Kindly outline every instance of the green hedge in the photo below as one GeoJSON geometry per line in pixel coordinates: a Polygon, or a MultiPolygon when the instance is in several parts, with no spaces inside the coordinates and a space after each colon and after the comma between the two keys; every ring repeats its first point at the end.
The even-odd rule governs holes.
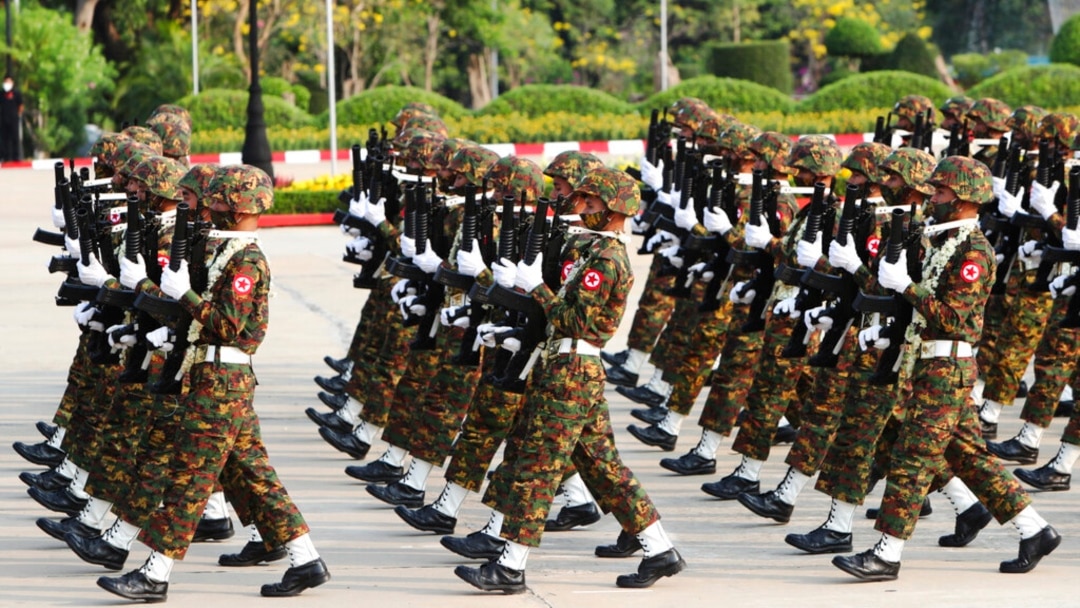
{"type": "Polygon", "coordinates": [[[337,193],[326,191],[279,191],[275,191],[274,202],[271,213],[276,214],[309,213],[317,213],[332,212],[341,206],[337,199],[337,193]]]}
{"type": "Polygon", "coordinates": [[[709,70],[715,76],[746,80],[776,89],[790,96],[793,89],[793,78],[790,67],[790,44],[783,40],[740,43],[716,43],[710,48],[707,61],[709,70]]]}
{"type": "Polygon", "coordinates": [[[1074,14],[1063,23],[1051,44],[1049,54],[1050,61],[1056,63],[1068,63],[1080,66],[1080,14],[1074,14]]]}
{"type": "Polygon", "coordinates": [[[893,71],[883,71],[850,76],[840,81],[822,88],[799,103],[798,107],[799,111],[823,111],[853,109],[884,108],[891,108],[898,99],[910,94],[919,94],[927,96],[937,104],[943,101],[953,94],[947,86],[937,80],[907,72],[893,71]]]}
{"type": "MultiPolygon", "coordinates": [[[[433,106],[443,119],[464,116],[470,112],[456,102],[440,95],[417,88],[391,85],[374,88],[339,102],[336,106],[338,124],[387,124],[407,102],[421,102],[433,106]]],[[[325,111],[317,117],[317,125],[325,127],[329,122],[329,112],[325,111]]]]}
{"type": "Polygon", "coordinates": [[[997,74],[1011,69],[1025,66],[1027,62],[1027,55],[1023,51],[1015,50],[1008,50],[989,54],[969,53],[953,55],[951,61],[955,76],[960,86],[968,89],[997,74]]]}
{"type": "Polygon", "coordinates": [[[976,99],[987,97],[999,99],[1014,107],[1027,104],[1033,104],[1049,109],[1076,104],[1080,99],[1080,67],[1069,64],[1052,64],[1046,65],[1015,68],[989,78],[969,90],[966,95],[976,99]]]}
{"type": "Polygon", "coordinates": [[[685,81],[665,91],[653,95],[638,105],[639,110],[646,115],[651,109],[670,107],[675,100],[687,96],[699,98],[718,111],[734,112],[743,111],[793,111],[796,103],[788,96],[772,88],[752,82],[712,76],[704,76],[685,81]]]}
{"type": "MultiPolygon", "coordinates": [[[[248,97],[248,92],[222,89],[210,89],[193,96],[189,95],[175,102],[188,109],[191,114],[195,131],[232,127],[243,128],[247,120],[246,112],[248,97]]],[[[310,126],[315,122],[312,116],[281,98],[270,95],[263,95],[266,124],[293,128],[310,126]]]]}
{"type": "Polygon", "coordinates": [[[260,79],[260,85],[265,95],[284,98],[286,94],[291,94],[295,100],[294,105],[298,108],[306,112],[310,111],[311,92],[303,85],[289,83],[286,79],[279,77],[265,77],[260,79]]]}
{"type": "Polygon", "coordinates": [[[547,85],[539,84],[520,86],[502,94],[475,113],[480,116],[503,115],[515,113],[528,117],[534,117],[555,112],[572,112],[579,115],[614,114],[629,114],[635,110],[632,105],[604,92],[586,87],[570,85],[547,85]]]}

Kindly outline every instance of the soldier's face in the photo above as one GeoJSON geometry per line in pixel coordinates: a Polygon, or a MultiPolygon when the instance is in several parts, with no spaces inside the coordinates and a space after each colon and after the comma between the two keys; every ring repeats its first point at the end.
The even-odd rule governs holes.
{"type": "Polygon", "coordinates": [[[567,197],[572,193],[573,189],[568,180],[560,176],[555,176],[553,179],[553,192],[555,196],[563,196],[567,197]]]}
{"type": "Polygon", "coordinates": [[[848,183],[856,185],[861,187],[865,185],[869,181],[866,175],[859,171],[852,171],[851,175],[848,179],[848,183]]]}
{"type": "Polygon", "coordinates": [[[181,186],[180,188],[182,196],[182,201],[188,204],[191,209],[197,208],[197,204],[198,200],[195,192],[185,186],[181,186]]]}
{"type": "Polygon", "coordinates": [[[942,113],[943,118],[940,127],[943,129],[947,130],[951,129],[953,125],[957,124],[960,122],[957,118],[953,113],[942,113]]]}
{"type": "Polygon", "coordinates": [[[798,167],[798,171],[795,176],[796,185],[802,187],[808,187],[813,186],[816,181],[820,181],[814,172],[802,167],[798,167]]]}

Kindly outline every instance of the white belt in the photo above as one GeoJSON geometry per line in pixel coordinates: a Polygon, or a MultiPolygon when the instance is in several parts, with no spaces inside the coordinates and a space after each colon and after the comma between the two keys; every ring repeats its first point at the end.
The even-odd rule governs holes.
{"type": "Polygon", "coordinates": [[[203,361],[210,361],[212,362],[216,360],[222,363],[239,364],[251,364],[251,356],[245,353],[238,348],[229,346],[225,346],[207,345],[206,351],[203,361]]]}
{"type": "Polygon", "coordinates": [[[973,353],[972,344],[961,341],[936,340],[923,341],[920,347],[920,359],[951,357],[964,358],[971,357],[973,353]]]}
{"type": "Polygon", "coordinates": [[[574,352],[580,355],[589,356],[600,356],[600,348],[593,345],[583,340],[571,338],[563,338],[558,341],[558,353],[563,354],[574,352]]]}

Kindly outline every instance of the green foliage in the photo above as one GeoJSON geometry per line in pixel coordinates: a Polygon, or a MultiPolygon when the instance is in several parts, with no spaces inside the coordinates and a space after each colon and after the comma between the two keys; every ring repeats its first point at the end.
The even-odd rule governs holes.
{"type": "Polygon", "coordinates": [[[1027,62],[1027,56],[1023,51],[1015,50],[1007,50],[989,54],[969,53],[954,55],[952,61],[955,77],[959,85],[965,88],[969,88],[994,75],[1013,68],[1025,66],[1027,62]]]}
{"type": "Polygon", "coordinates": [[[709,55],[709,69],[715,76],[740,79],[758,83],[778,90],[789,95],[793,88],[793,79],[790,68],[790,44],[785,40],[742,42],[738,44],[720,43],[712,45],[709,55]]]}
{"type": "Polygon", "coordinates": [[[974,98],[992,97],[1003,101],[1013,107],[1028,104],[1032,104],[1051,110],[1076,104],[1080,97],[1080,67],[1069,64],[1052,64],[1046,65],[1015,68],[991,77],[968,90],[967,95],[974,98]]]}
{"type": "Polygon", "coordinates": [[[1049,58],[1052,63],[1067,63],[1080,66],[1080,14],[1075,14],[1064,22],[1058,32],[1054,37],[1049,50],[1049,58]]]}
{"type": "MultiPolygon", "coordinates": [[[[438,94],[425,91],[416,87],[382,86],[362,93],[337,103],[337,120],[339,124],[379,124],[389,122],[406,103],[413,102],[427,103],[435,108],[443,119],[464,115],[468,112],[459,104],[438,94]]],[[[320,126],[327,126],[329,118],[327,111],[317,117],[317,121],[320,126]]]]}
{"type": "MultiPolygon", "coordinates": [[[[104,107],[104,98],[112,92],[116,71],[104,58],[99,47],[95,46],[90,35],[79,33],[66,13],[51,10],[27,3],[19,12],[13,28],[14,48],[8,48],[0,40],[0,56],[11,56],[14,64],[14,75],[24,97],[24,125],[30,132],[36,150],[50,155],[61,156],[74,155],[85,139],[84,125],[90,120],[92,111],[104,107]]],[[[0,13],[0,27],[6,27],[4,16],[0,13]]]]}
{"type": "Polygon", "coordinates": [[[589,88],[571,85],[525,85],[506,92],[476,112],[478,116],[501,115],[515,112],[528,117],[533,117],[559,111],[568,111],[583,115],[604,114],[624,114],[633,112],[633,107],[629,104],[603,92],[589,88]]]}
{"type": "Polygon", "coordinates": [[[275,214],[318,213],[332,212],[341,207],[335,192],[321,191],[286,191],[276,190],[274,196],[274,204],[270,213],[275,214]]]}
{"type": "Polygon", "coordinates": [[[925,41],[916,34],[909,32],[901,38],[891,53],[889,69],[910,72],[937,79],[937,72],[933,53],[925,41]]]}
{"type": "Polygon", "coordinates": [[[144,35],[145,45],[141,52],[133,57],[133,63],[127,65],[117,84],[114,106],[114,116],[139,124],[147,118],[152,110],[162,103],[168,103],[190,92],[192,84],[190,36],[174,23],[163,21],[144,35]]]}
{"type": "Polygon", "coordinates": [[[827,86],[859,73],[851,70],[847,66],[837,65],[820,79],[819,83],[819,87],[823,88],[827,86]]]}
{"type": "Polygon", "coordinates": [[[828,53],[833,56],[862,57],[879,54],[883,51],[879,33],[875,27],[860,19],[845,17],[836,20],[835,26],[825,35],[824,42],[828,53]]]}
{"type": "Polygon", "coordinates": [[[907,72],[893,71],[881,71],[856,75],[822,88],[799,103],[799,111],[824,111],[850,109],[891,108],[901,97],[911,94],[925,95],[938,104],[953,94],[949,88],[937,80],[907,72]]]}
{"type": "MultiPolygon", "coordinates": [[[[222,89],[209,89],[196,96],[187,96],[175,102],[191,111],[195,131],[228,127],[244,128],[247,120],[246,112],[248,97],[248,92],[222,89]]],[[[269,125],[288,127],[301,127],[313,124],[314,120],[311,116],[279,97],[264,94],[263,98],[265,122],[269,125]]]]}
{"type": "Polygon", "coordinates": [[[311,93],[307,88],[302,85],[289,83],[286,79],[279,77],[260,77],[260,84],[264,95],[269,96],[280,97],[289,101],[287,95],[291,95],[295,106],[299,109],[308,112],[311,97],[311,93]]]}
{"type": "Polygon", "coordinates": [[[790,97],[772,88],[755,83],[727,78],[719,78],[712,76],[706,76],[684,81],[678,85],[660,93],[655,94],[638,105],[639,110],[646,114],[650,109],[669,107],[677,99],[688,96],[700,98],[715,110],[732,112],[745,111],[792,111],[796,105],[790,97]]]}

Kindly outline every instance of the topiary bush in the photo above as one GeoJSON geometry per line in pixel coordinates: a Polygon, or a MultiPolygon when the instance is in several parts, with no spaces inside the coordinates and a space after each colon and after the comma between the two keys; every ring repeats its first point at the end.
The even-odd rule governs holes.
{"type": "MultiPolygon", "coordinates": [[[[467,115],[468,111],[458,103],[440,95],[417,88],[389,85],[371,89],[360,94],[338,102],[336,107],[338,124],[344,125],[353,124],[377,124],[388,123],[407,102],[421,102],[433,106],[443,119],[467,115]]],[[[317,123],[321,126],[328,126],[330,112],[326,111],[317,116],[317,123]]]]}
{"type": "Polygon", "coordinates": [[[712,45],[708,53],[708,68],[711,73],[717,76],[744,80],[758,83],[778,90],[786,94],[791,94],[793,87],[793,78],[790,68],[790,44],[785,40],[772,40],[741,43],[719,43],[712,45]]]}
{"type": "Polygon", "coordinates": [[[1067,63],[1080,66],[1080,14],[1075,14],[1064,22],[1052,41],[1049,52],[1050,61],[1056,63],[1067,63]]]}
{"type": "Polygon", "coordinates": [[[900,39],[893,50],[890,57],[890,69],[915,73],[932,78],[937,78],[937,71],[933,52],[924,40],[914,33],[909,32],[900,39]]]}
{"type": "Polygon", "coordinates": [[[684,81],[666,91],[655,94],[638,104],[638,110],[647,115],[650,109],[670,107],[675,100],[687,96],[699,98],[715,110],[728,112],[747,111],[794,111],[795,103],[790,97],[774,89],[757,83],[729,78],[720,78],[712,76],[705,76],[684,81]]]}
{"type": "Polygon", "coordinates": [[[1055,109],[1076,104],[1080,97],[1080,67],[1069,64],[1049,64],[1051,65],[1029,66],[1012,69],[989,78],[968,90],[967,95],[976,99],[986,97],[998,98],[1013,107],[1028,104],[1032,104],[1048,109],[1055,109]]]}
{"type": "Polygon", "coordinates": [[[1015,50],[1008,50],[988,54],[968,53],[953,55],[951,59],[953,69],[958,84],[966,89],[974,86],[980,82],[996,74],[1015,68],[1025,66],[1027,62],[1027,55],[1023,51],[1015,50]]]}
{"type": "Polygon", "coordinates": [[[289,83],[286,79],[279,77],[264,77],[260,79],[260,84],[264,95],[280,97],[288,101],[287,94],[291,94],[295,106],[300,109],[306,112],[309,110],[309,105],[311,97],[311,93],[304,85],[289,83]]]}
{"type": "MultiPolygon", "coordinates": [[[[247,120],[246,111],[248,96],[246,91],[219,89],[208,89],[195,96],[189,95],[175,102],[188,109],[191,114],[195,131],[230,127],[243,128],[247,120]]],[[[296,128],[312,125],[314,121],[310,115],[281,98],[263,94],[264,113],[267,125],[296,128]]]]}
{"type": "Polygon", "coordinates": [[[883,51],[880,35],[875,27],[863,20],[849,17],[842,17],[836,21],[835,25],[825,34],[824,41],[829,56],[837,56],[859,58],[879,54],[883,51]]]}
{"type": "Polygon", "coordinates": [[[947,86],[937,80],[907,72],[895,71],[881,71],[855,75],[825,87],[804,99],[798,106],[800,111],[822,111],[853,109],[890,108],[901,98],[910,94],[922,94],[939,103],[953,94],[947,86]]]}
{"type": "Polygon", "coordinates": [[[476,112],[478,116],[502,115],[514,112],[529,117],[533,117],[554,112],[567,111],[582,115],[609,114],[626,114],[634,112],[633,106],[604,92],[586,87],[570,85],[547,85],[539,84],[520,86],[502,94],[476,112]]]}

